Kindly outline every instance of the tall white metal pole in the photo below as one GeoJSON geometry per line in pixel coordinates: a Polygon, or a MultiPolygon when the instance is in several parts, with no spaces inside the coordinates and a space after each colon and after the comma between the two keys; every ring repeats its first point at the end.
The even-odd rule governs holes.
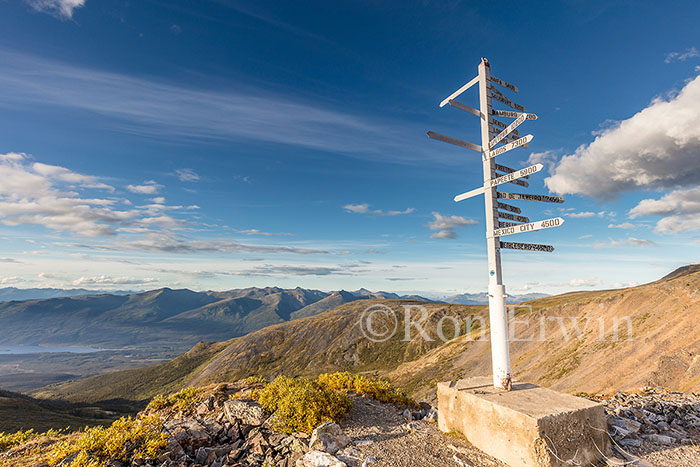
{"type": "MultiPolygon", "coordinates": [[[[493,377],[494,387],[507,390],[512,390],[507,322],[505,303],[505,288],[502,282],[502,276],[499,238],[493,236],[493,232],[498,226],[496,187],[486,189],[484,195],[485,203],[489,280],[489,314],[491,338],[493,377]]],[[[479,68],[479,86],[481,121],[482,151],[489,151],[491,117],[492,113],[491,98],[488,89],[490,85],[490,67],[486,58],[482,58],[479,68]]],[[[483,174],[485,182],[496,177],[495,158],[483,161],[483,174]]]]}

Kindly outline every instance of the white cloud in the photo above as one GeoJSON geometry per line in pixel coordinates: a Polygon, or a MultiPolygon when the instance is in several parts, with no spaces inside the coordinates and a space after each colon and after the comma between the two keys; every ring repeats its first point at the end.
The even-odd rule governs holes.
{"type": "Polygon", "coordinates": [[[190,182],[194,182],[199,181],[201,177],[192,169],[185,168],[175,170],[177,176],[181,181],[190,182]]]}
{"type": "Polygon", "coordinates": [[[672,52],[668,53],[665,59],[665,63],[670,63],[674,61],[685,61],[690,58],[700,57],[700,52],[695,47],[691,47],[682,52],[672,52]]]}
{"type": "Polygon", "coordinates": [[[157,192],[164,187],[153,180],[143,182],[144,183],[140,185],[127,185],[126,187],[130,192],[140,194],[147,194],[151,195],[159,193],[157,192]]]}
{"type": "Polygon", "coordinates": [[[404,215],[409,214],[415,212],[415,208],[408,208],[402,211],[396,210],[384,211],[379,209],[375,210],[370,209],[370,205],[366,204],[348,204],[343,207],[347,212],[361,214],[370,214],[376,216],[393,216],[404,215]]]}
{"type": "Polygon", "coordinates": [[[576,218],[588,218],[595,217],[597,213],[593,212],[574,212],[566,215],[569,217],[576,218]]]}
{"type": "Polygon", "coordinates": [[[455,239],[458,235],[453,231],[456,229],[479,223],[475,220],[454,215],[452,216],[444,216],[437,212],[432,212],[433,220],[428,225],[430,230],[439,231],[430,235],[431,238],[440,239],[455,239]]]}
{"type": "Polygon", "coordinates": [[[150,285],[161,281],[160,279],[154,278],[117,277],[112,277],[101,275],[102,276],[88,277],[81,277],[73,281],[71,285],[78,286],[117,286],[150,285]]]}
{"type": "Polygon", "coordinates": [[[630,210],[629,214],[631,218],[636,218],[642,216],[664,216],[657,223],[655,229],[658,233],[675,233],[700,230],[700,187],[675,190],[665,195],[659,199],[645,199],[639,202],[635,207],[630,210]]]}
{"type": "Polygon", "coordinates": [[[625,223],[616,224],[612,224],[612,223],[608,225],[608,228],[615,229],[634,229],[638,226],[629,222],[625,222],[625,223]]]}
{"type": "Polygon", "coordinates": [[[74,10],[83,6],[84,6],[86,0],[25,0],[31,7],[37,11],[48,13],[60,19],[71,19],[73,15],[74,10]]]}
{"type": "Polygon", "coordinates": [[[454,231],[448,230],[441,230],[430,235],[430,238],[439,239],[454,239],[458,237],[458,236],[454,231]]]}
{"type": "Polygon", "coordinates": [[[674,97],[668,100],[656,99],[645,109],[611,129],[605,131],[590,144],[581,146],[572,154],[562,158],[545,182],[550,191],[562,194],[582,194],[598,198],[612,198],[626,191],[642,188],[672,188],[680,185],[697,184],[700,180],[700,84],[700,76],[691,81],[674,97]]]}
{"type": "Polygon", "coordinates": [[[13,276],[9,277],[0,277],[0,285],[7,285],[16,284],[25,281],[21,278],[16,276],[13,276]]]}
{"type": "Polygon", "coordinates": [[[15,226],[23,224],[42,225],[52,230],[72,232],[87,236],[109,235],[115,233],[110,225],[123,222],[133,217],[132,212],[113,209],[114,200],[79,196],[73,189],[98,189],[111,192],[114,188],[100,182],[94,177],[82,175],[61,167],[32,162],[27,155],[15,153],[0,155],[0,218],[5,225],[15,226]]]}
{"type": "Polygon", "coordinates": [[[602,242],[594,244],[594,248],[598,249],[605,248],[612,248],[635,247],[645,247],[654,246],[657,244],[650,240],[643,239],[639,239],[634,237],[630,237],[622,240],[612,240],[607,243],[602,242]]]}

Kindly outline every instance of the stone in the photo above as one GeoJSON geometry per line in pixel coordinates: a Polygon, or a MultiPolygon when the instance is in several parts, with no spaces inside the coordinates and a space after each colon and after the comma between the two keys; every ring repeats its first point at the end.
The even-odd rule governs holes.
{"type": "Polygon", "coordinates": [[[312,450],[296,461],[296,467],[348,467],[345,463],[328,453],[322,451],[312,450]]]}
{"type": "Polygon", "coordinates": [[[531,384],[514,382],[512,391],[505,391],[493,388],[492,377],[475,377],[458,381],[438,383],[438,426],[442,432],[456,431],[463,434],[475,447],[512,466],[533,467],[558,467],[566,465],[595,465],[611,452],[604,407],[589,400],[560,393],[531,384]]]}
{"type": "Polygon", "coordinates": [[[438,418],[438,410],[434,408],[430,408],[427,412],[424,418],[424,420],[431,422],[437,422],[438,418]]]}
{"type": "Polygon", "coordinates": [[[623,439],[618,441],[618,442],[621,446],[628,447],[637,447],[641,446],[642,443],[640,439],[632,438],[627,438],[623,439]]]}
{"type": "Polygon", "coordinates": [[[164,430],[182,447],[189,447],[195,449],[210,444],[211,437],[207,432],[206,427],[200,424],[197,420],[190,418],[179,419],[171,420],[164,423],[164,430]]]}
{"type": "Polygon", "coordinates": [[[655,434],[649,434],[647,435],[641,435],[642,438],[648,441],[660,444],[669,445],[674,443],[674,438],[665,435],[655,434]]]}
{"type": "Polygon", "coordinates": [[[262,425],[269,417],[269,413],[265,411],[261,405],[256,402],[231,399],[225,402],[224,405],[224,412],[230,423],[235,423],[239,421],[245,425],[258,426],[262,425]]]}
{"type": "Polygon", "coordinates": [[[370,456],[366,458],[362,464],[362,467],[366,467],[373,463],[377,462],[378,459],[376,457],[370,456]]]}
{"type": "Polygon", "coordinates": [[[330,422],[326,422],[314,429],[309,444],[310,449],[322,451],[332,454],[334,454],[339,450],[344,448],[350,444],[351,440],[336,423],[330,422]]]}

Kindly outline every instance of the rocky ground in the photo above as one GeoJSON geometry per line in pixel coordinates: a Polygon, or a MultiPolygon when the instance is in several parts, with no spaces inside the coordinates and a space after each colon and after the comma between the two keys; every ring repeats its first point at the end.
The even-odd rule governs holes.
{"type": "MultiPolygon", "coordinates": [[[[254,402],[233,398],[231,394],[240,394],[241,386],[221,384],[210,390],[201,400],[184,411],[149,410],[162,417],[168,445],[155,461],[135,460],[129,466],[172,467],[313,467],[420,466],[453,467],[476,466],[500,467],[505,465],[474,448],[464,439],[454,434],[444,434],[437,430],[435,409],[424,403],[417,410],[403,410],[394,405],[381,403],[369,398],[352,395],[353,407],[348,417],[339,424],[328,422],[317,427],[311,435],[296,431],[280,430],[279,420],[254,402]]],[[[700,465],[700,396],[647,388],[637,394],[619,393],[611,397],[588,396],[606,407],[613,452],[607,462],[608,466],[629,466],[687,467],[700,465]]],[[[35,457],[22,457],[29,447],[21,446],[0,455],[0,465],[47,467],[35,457]]],[[[74,459],[69,456],[57,465],[69,467],[74,459]]],[[[120,462],[112,461],[109,467],[128,467],[120,462]]]]}
{"type": "Polygon", "coordinates": [[[605,405],[608,421],[608,428],[615,454],[621,459],[632,465],[650,465],[662,467],[700,467],[700,395],[679,393],[653,388],[644,388],[638,393],[618,393],[611,397],[591,397],[605,405]]]}

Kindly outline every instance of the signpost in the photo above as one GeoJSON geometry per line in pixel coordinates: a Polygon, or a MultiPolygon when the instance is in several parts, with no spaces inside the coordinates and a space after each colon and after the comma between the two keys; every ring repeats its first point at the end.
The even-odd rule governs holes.
{"type": "Polygon", "coordinates": [[[484,194],[489,278],[489,313],[494,387],[510,391],[512,387],[508,338],[508,327],[505,306],[506,293],[502,278],[500,249],[552,252],[555,247],[548,245],[508,242],[502,242],[499,237],[520,233],[524,233],[562,226],[565,220],[559,217],[531,222],[529,218],[521,215],[521,208],[497,200],[501,199],[563,203],[563,198],[556,196],[498,192],[496,187],[504,183],[513,183],[527,188],[528,183],[523,180],[543,169],[542,163],[519,170],[495,163],[495,158],[518,147],[527,147],[534,137],[530,134],[523,136],[515,129],[527,120],[537,120],[537,115],[526,112],[525,107],[511,101],[497,89],[496,85],[515,92],[520,92],[517,87],[491,75],[489,62],[484,57],[478,68],[478,75],[441,102],[440,107],[448,105],[480,117],[482,142],[480,146],[433,132],[427,132],[430,138],[481,152],[484,185],[454,197],[456,202],[484,194]],[[478,83],[480,105],[478,110],[456,101],[457,97],[478,83]],[[503,103],[517,111],[492,109],[493,100],[503,103]],[[515,119],[509,124],[496,120],[495,116],[515,119]],[[506,174],[499,175],[496,170],[506,174]]]}

